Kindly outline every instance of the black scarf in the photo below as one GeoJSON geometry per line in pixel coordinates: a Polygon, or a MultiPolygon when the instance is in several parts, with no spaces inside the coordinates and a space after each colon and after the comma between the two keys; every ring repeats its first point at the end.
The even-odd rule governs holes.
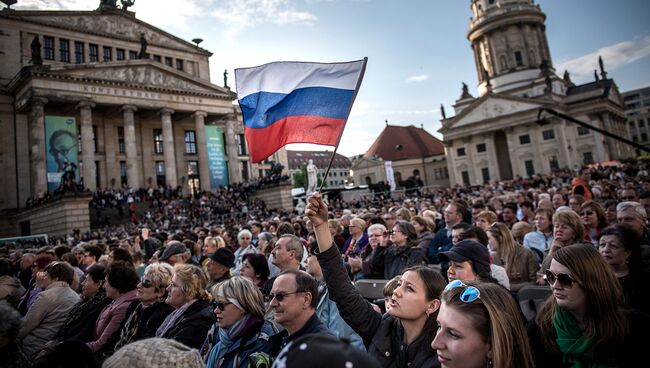
{"type": "Polygon", "coordinates": [[[55,339],[61,339],[66,333],[72,323],[77,321],[89,311],[101,305],[105,302],[106,298],[105,289],[100,289],[94,296],[89,299],[83,299],[76,304],[69,313],[68,317],[59,331],[55,337],[55,339]]]}

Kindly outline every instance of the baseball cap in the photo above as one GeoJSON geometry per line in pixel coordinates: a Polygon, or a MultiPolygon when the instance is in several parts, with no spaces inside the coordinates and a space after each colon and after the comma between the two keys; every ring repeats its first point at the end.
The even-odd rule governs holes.
{"type": "Polygon", "coordinates": [[[477,241],[471,240],[462,240],[454,245],[449,251],[439,253],[438,258],[443,261],[449,261],[460,262],[471,261],[474,268],[477,274],[490,274],[490,256],[487,247],[477,241]]]}

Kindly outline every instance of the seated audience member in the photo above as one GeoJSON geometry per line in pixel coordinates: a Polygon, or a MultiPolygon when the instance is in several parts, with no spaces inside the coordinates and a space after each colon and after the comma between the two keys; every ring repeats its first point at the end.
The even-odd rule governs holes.
{"type": "Polygon", "coordinates": [[[23,324],[18,336],[22,341],[22,347],[25,354],[30,357],[41,350],[44,344],[53,339],[55,334],[62,326],[71,310],[80,298],[71,288],[74,276],[74,272],[71,266],[64,262],[52,262],[41,272],[37,273],[36,283],[43,291],[38,294],[34,303],[23,319],[23,324]]]}
{"type": "Polygon", "coordinates": [[[20,313],[5,301],[0,301],[0,362],[8,368],[26,368],[31,367],[31,362],[24,353],[17,338],[23,322],[22,321],[20,313]]]}
{"type": "Polygon", "coordinates": [[[640,247],[638,239],[633,230],[626,225],[614,225],[607,228],[603,231],[599,240],[599,252],[605,261],[611,268],[622,286],[623,298],[627,307],[633,308],[648,314],[650,313],[650,295],[645,291],[650,280],[650,276],[643,266],[640,251],[640,247]]]}
{"type": "Polygon", "coordinates": [[[95,264],[87,269],[85,278],[82,284],[81,299],[72,309],[69,313],[63,325],[54,338],[59,341],[72,340],[79,340],[83,342],[88,342],[93,340],[93,332],[97,320],[103,308],[112,301],[106,297],[106,293],[103,286],[106,275],[106,268],[100,264],[95,264]]]}
{"type": "Polygon", "coordinates": [[[173,269],[168,263],[151,263],[145,270],[144,274],[136,288],[136,295],[137,299],[130,304],[126,312],[125,317],[121,326],[118,340],[114,348],[115,351],[132,342],[155,336],[156,331],[160,326],[164,320],[174,309],[174,308],[165,302],[167,294],[166,290],[170,283],[173,275],[173,269]]]}
{"type": "Polygon", "coordinates": [[[231,270],[234,265],[235,257],[232,251],[228,248],[223,247],[218,249],[208,256],[209,261],[207,264],[207,272],[209,279],[207,290],[209,290],[214,286],[220,282],[227,280],[231,277],[231,270]]]}
{"type": "Polygon", "coordinates": [[[368,238],[367,234],[365,230],[366,226],[366,222],[361,218],[357,217],[351,219],[349,227],[350,235],[344,244],[342,249],[342,253],[346,262],[348,257],[355,256],[359,256],[368,243],[368,238]]]}
{"type": "Polygon", "coordinates": [[[429,245],[433,240],[434,236],[433,232],[433,228],[435,225],[426,218],[421,216],[413,216],[410,222],[413,226],[416,231],[418,238],[417,237],[418,246],[422,249],[424,254],[426,255],[429,245]]]}
{"type": "Polygon", "coordinates": [[[65,368],[69,367],[82,368],[99,368],[100,364],[91,350],[85,343],[77,340],[66,341],[49,344],[34,358],[32,368],[65,368]]]}
{"type": "Polygon", "coordinates": [[[106,296],[113,301],[105,307],[100,314],[97,320],[93,334],[93,340],[88,342],[88,346],[101,360],[105,355],[111,355],[114,345],[119,336],[120,326],[125,316],[127,310],[132,301],[136,300],[138,278],[133,265],[123,261],[115,261],[108,268],[107,274],[104,285],[106,292],[106,296]]]}
{"type": "Polygon", "coordinates": [[[553,252],[550,266],[546,273],[546,279],[553,291],[553,295],[543,304],[536,317],[529,326],[529,335],[534,354],[537,367],[608,366],[632,367],[643,361],[650,330],[648,316],[623,310],[621,287],[612,269],[605,262],[600,254],[591,245],[575,244],[560,248],[553,252]]]}
{"type": "Polygon", "coordinates": [[[185,264],[189,260],[190,254],[188,250],[185,245],[179,241],[175,240],[171,240],[167,245],[158,260],[160,262],[164,262],[169,264],[173,266],[177,264],[185,264]]]}
{"type": "MultiPolygon", "coordinates": [[[[508,276],[506,271],[504,267],[492,263],[490,257],[490,272],[492,279],[485,279],[481,281],[491,282],[495,281],[510,291],[510,284],[508,276]]],[[[472,240],[477,242],[484,246],[487,250],[488,246],[488,237],[487,233],[477,226],[472,226],[464,231],[460,236],[460,240],[472,240]]]]}
{"type": "Polygon", "coordinates": [[[327,335],[323,335],[309,334],[295,340],[295,342],[289,344],[282,350],[273,366],[277,368],[283,367],[290,368],[308,367],[313,368],[349,368],[353,367],[374,368],[381,368],[381,364],[369,354],[355,347],[345,340],[341,340],[327,335]]]}
{"type": "Polygon", "coordinates": [[[348,257],[348,263],[350,267],[350,272],[352,275],[354,280],[365,279],[383,279],[384,275],[384,269],[375,269],[372,265],[372,258],[376,250],[380,244],[387,241],[387,230],[385,226],[377,223],[369,226],[367,231],[368,237],[368,244],[358,257],[348,257]]]}
{"type": "Polygon", "coordinates": [[[492,276],[491,272],[489,251],[486,247],[474,240],[461,240],[448,251],[440,253],[439,259],[449,262],[449,268],[447,272],[447,277],[450,282],[454,280],[471,281],[498,282],[492,276]]]}
{"type": "Polygon", "coordinates": [[[371,304],[363,298],[353,286],[341,261],[338,248],[334,246],[327,227],[328,208],[321,198],[320,193],[315,193],[308,199],[308,205],[305,212],[314,226],[314,230],[320,253],[317,254],[331,297],[336,303],[342,317],[364,340],[370,354],[380,362],[381,366],[410,367],[432,367],[438,364],[436,353],[430,346],[435,335],[437,314],[440,302],[438,298],[444,287],[445,281],[441,274],[426,266],[415,266],[404,270],[399,282],[388,304],[388,313],[383,316],[375,310],[371,304]]]}
{"type": "Polygon", "coordinates": [[[329,219],[328,222],[329,229],[332,236],[335,242],[341,251],[342,251],[344,245],[346,241],[346,240],[341,234],[343,230],[343,227],[338,220],[333,219],[329,219]]]}
{"type": "Polygon", "coordinates": [[[156,337],[172,339],[195,349],[200,348],[211,326],[215,321],[210,304],[211,296],[206,290],[208,279],[207,274],[199,266],[181,264],[174,267],[174,274],[172,280],[167,289],[167,297],[165,301],[175,309],[162,323],[156,332],[156,337]]]}
{"type": "Polygon", "coordinates": [[[101,248],[97,246],[93,245],[86,245],[84,248],[83,269],[86,270],[91,266],[98,262],[103,254],[103,252],[101,248]]]}
{"type": "Polygon", "coordinates": [[[24,316],[34,303],[39,293],[43,290],[37,281],[39,272],[43,272],[46,266],[50,264],[54,259],[53,255],[46,253],[42,253],[35,256],[31,270],[32,275],[27,290],[19,302],[18,307],[19,312],[24,316]]]}
{"type": "Polygon", "coordinates": [[[483,211],[478,214],[475,219],[476,226],[477,226],[484,230],[485,231],[487,231],[492,224],[496,222],[497,222],[497,214],[492,211],[486,210],[488,211],[483,211]]]}
{"type": "Polygon", "coordinates": [[[10,260],[4,259],[0,259],[0,300],[5,300],[14,307],[17,307],[23,294],[25,293],[25,289],[22,285],[19,279],[13,276],[13,266],[10,260]]]}
{"type": "Polygon", "coordinates": [[[598,202],[592,201],[586,201],[581,205],[579,214],[581,215],[583,223],[585,227],[586,234],[594,247],[598,247],[598,240],[602,231],[607,225],[604,208],[598,202]]]}
{"type": "Polygon", "coordinates": [[[243,257],[242,267],[240,271],[240,275],[247,278],[253,282],[257,286],[261,289],[268,281],[270,273],[266,257],[263,254],[260,253],[256,254],[248,254],[243,257]]]}
{"type": "Polygon", "coordinates": [[[219,367],[257,367],[266,362],[270,361],[270,348],[269,337],[278,333],[272,323],[264,319],[265,310],[264,299],[258,287],[245,277],[237,276],[218,284],[212,291],[214,311],[217,321],[215,325],[216,331],[213,336],[209,334],[201,349],[206,355],[205,360],[208,368],[219,367]]]}
{"type": "MultiPolygon", "coordinates": [[[[280,235],[272,252],[272,264],[279,268],[280,272],[290,269],[298,270],[301,269],[301,262],[305,249],[302,240],[296,236],[291,234],[283,234],[285,235],[280,235]]],[[[270,279],[262,288],[262,292],[265,296],[269,295],[275,279],[277,276],[270,279]]]]}
{"type": "Polygon", "coordinates": [[[536,252],[536,255],[540,254],[538,257],[538,262],[541,263],[543,259],[543,252],[550,248],[553,240],[553,224],[552,219],[553,215],[553,211],[548,209],[536,209],[534,221],[535,230],[525,235],[523,241],[523,245],[529,248],[538,250],[540,252],[536,252]]]}
{"type": "Polygon", "coordinates": [[[520,315],[519,307],[508,291],[494,283],[466,282],[455,280],[448,284],[441,296],[441,304],[437,319],[439,328],[431,347],[437,351],[439,363],[444,367],[480,368],[487,367],[513,367],[530,368],[534,367],[532,355],[524,323],[520,315]]]}
{"type": "Polygon", "coordinates": [[[271,356],[275,357],[287,344],[304,335],[312,333],[334,335],[319,319],[316,310],[318,299],[317,281],[303,270],[287,269],[280,274],[275,280],[271,291],[268,297],[270,301],[270,306],[274,313],[274,321],[285,329],[285,330],[271,337],[271,356]]]}
{"type": "Polygon", "coordinates": [[[511,232],[513,237],[516,242],[523,245],[523,240],[526,234],[527,234],[533,231],[533,226],[526,222],[520,221],[513,224],[511,232]]]}
{"type": "Polygon", "coordinates": [[[128,344],[119,350],[104,362],[102,368],[149,368],[153,367],[162,368],[179,368],[202,367],[204,366],[199,353],[196,349],[187,346],[177,341],[163,338],[149,338],[128,344]]]}
{"type": "Polygon", "coordinates": [[[396,222],[390,234],[390,240],[392,244],[384,243],[380,243],[376,249],[372,261],[372,267],[375,269],[384,270],[384,275],[383,279],[391,279],[396,276],[402,274],[403,270],[412,266],[426,264],[426,257],[422,249],[417,246],[417,235],[413,226],[408,222],[400,220],[396,222]]]}
{"type": "Polygon", "coordinates": [[[611,199],[603,202],[603,207],[605,211],[605,216],[608,227],[617,223],[617,211],[616,209],[619,201],[611,199]]]}
{"type": "Polygon", "coordinates": [[[584,226],[580,217],[576,212],[569,210],[560,210],[553,215],[553,226],[554,238],[550,248],[545,252],[545,256],[540,269],[540,274],[538,274],[537,283],[541,285],[547,284],[546,283],[543,278],[545,271],[549,267],[552,257],[552,253],[561,247],[584,242],[584,226]]]}
{"type": "Polygon", "coordinates": [[[252,234],[248,229],[243,229],[238,233],[237,237],[238,247],[234,253],[235,259],[235,265],[232,269],[232,275],[239,275],[244,255],[252,253],[258,253],[258,249],[252,244],[252,234]]]}
{"type": "Polygon", "coordinates": [[[620,224],[626,224],[634,230],[640,240],[641,248],[641,253],[644,267],[648,268],[650,265],[650,234],[646,228],[647,214],[644,207],[640,203],[634,202],[622,202],[617,205],[617,222],[620,224]]]}
{"type": "MultiPolygon", "coordinates": [[[[389,312],[389,306],[390,300],[392,297],[394,291],[398,286],[401,279],[401,275],[395,277],[387,282],[384,286],[382,290],[382,292],[384,299],[384,308],[385,312],[389,312]]],[[[381,309],[377,310],[377,308],[374,309],[381,313],[381,309]]]]}
{"type": "Polygon", "coordinates": [[[488,243],[492,253],[492,262],[497,265],[503,266],[507,272],[511,291],[516,292],[526,285],[532,285],[535,283],[537,271],[539,270],[539,264],[536,256],[532,250],[516,242],[506,224],[500,223],[494,223],[488,231],[488,243]]]}

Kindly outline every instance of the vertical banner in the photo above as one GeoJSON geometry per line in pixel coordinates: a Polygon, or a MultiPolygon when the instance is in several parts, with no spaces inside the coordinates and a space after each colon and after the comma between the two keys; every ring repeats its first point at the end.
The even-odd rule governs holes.
{"type": "Polygon", "coordinates": [[[395,191],[396,187],[393,168],[392,167],[392,161],[385,161],[385,169],[388,183],[391,191],[395,191]]]}
{"type": "Polygon", "coordinates": [[[78,180],[78,164],[77,131],[75,117],[49,116],[45,116],[45,130],[46,164],[48,191],[53,191],[59,187],[63,174],[67,173],[74,176],[74,181],[78,180]]]}
{"type": "Polygon", "coordinates": [[[225,149],[223,135],[223,128],[218,126],[210,125],[205,126],[206,141],[208,160],[208,167],[210,178],[210,185],[213,190],[219,187],[228,185],[228,175],[225,154],[225,149]]]}

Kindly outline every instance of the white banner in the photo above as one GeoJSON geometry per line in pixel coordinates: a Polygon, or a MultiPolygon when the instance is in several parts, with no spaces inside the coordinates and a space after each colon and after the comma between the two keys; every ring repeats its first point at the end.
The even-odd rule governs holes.
{"type": "Polygon", "coordinates": [[[385,161],[385,167],[387,180],[390,187],[391,191],[395,191],[396,187],[392,165],[392,161],[385,161]]]}

